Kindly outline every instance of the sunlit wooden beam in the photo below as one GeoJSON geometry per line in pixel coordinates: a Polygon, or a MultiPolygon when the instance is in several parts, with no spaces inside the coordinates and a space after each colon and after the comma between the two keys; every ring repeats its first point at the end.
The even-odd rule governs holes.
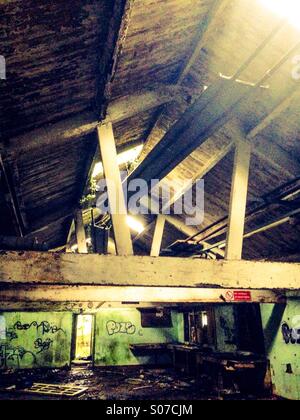
{"type": "Polygon", "coordinates": [[[248,184],[250,163],[251,151],[250,143],[239,138],[236,142],[236,146],[233,171],[231,186],[231,191],[229,209],[228,227],[226,243],[225,258],[227,259],[236,260],[241,259],[242,255],[243,238],[244,230],[246,208],[247,200],[248,184]]]}
{"type": "Polygon", "coordinates": [[[127,223],[127,208],[123,191],[121,177],[117,160],[117,154],[113,131],[111,123],[105,123],[98,126],[98,136],[101,155],[103,166],[104,174],[107,181],[107,193],[111,211],[111,218],[114,232],[114,236],[116,247],[117,255],[133,255],[133,250],[130,229],[127,223]]]}
{"type": "Polygon", "coordinates": [[[165,217],[162,215],[158,215],[156,220],[153,238],[152,242],[150,255],[153,257],[158,257],[160,253],[163,235],[165,223],[165,217]]]}

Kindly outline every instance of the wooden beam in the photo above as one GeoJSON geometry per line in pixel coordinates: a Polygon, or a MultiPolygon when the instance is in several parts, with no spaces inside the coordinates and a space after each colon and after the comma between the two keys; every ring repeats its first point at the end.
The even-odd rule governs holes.
{"type": "Polygon", "coordinates": [[[183,67],[182,71],[181,71],[176,84],[181,84],[189,72],[191,68],[195,62],[199,57],[203,48],[206,44],[212,34],[216,29],[218,20],[223,14],[226,8],[231,1],[232,0],[215,0],[213,4],[210,8],[208,15],[204,23],[202,21],[196,38],[197,39],[196,44],[183,67]]]}
{"type": "Polygon", "coordinates": [[[296,157],[288,153],[277,144],[273,141],[269,141],[265,138],[261,136],[251,137],[252,130],[248,135],[240,126],[240,121],[233,121],[228,129],[228,134],[234,138],[239,138],[247,140],[251,143],[252,147],[252,153],[256,156],[265,161],[275,168],[280,172],[285,172],[293,177],[299,174],[300,168],[300,164],[296,157]]]}
{"type": "MultiPolygon", "coordinates": [[[[235,143],[231,141],[220,149],[209,159],[205,163],[199,170],[197,173],[195,173],[189,183],[185,184],[182,188],[179,188],[166,204],[163,208],[170,208],[177,200],[181,198],[184,193],[190,189],[197,180],[201,179],[221,161],[232,149],[235,143]]],[[[167,221],[177,229],[183,233],[188,236],[192,236],[198,232],[194,227],[187,226],[179,219],[175,217],[169,216],[165,216],[167,221]]],[[[146,232],[153,226],[154,222],[152,222],[146,226],[144,231],[136,236],[133,241],[135,242],[141,238],[145,232],[146,232]]],[[[224,251],[217,249],[216,253],[217,253],[224,258],[224,251]]],[[[147,207],[148,200],[142,198],[142,203],[147,207]]]]}
{"type": "MultiPolygon", "coordinates": [[[[282,172],[288,174],[289,177],[293,177],[297,176],[300,172],[300,164],[298,159],[290,153],[289,153],[282,148],[272,140],[271,141],[261,137],[257,137],[251,141],[253,154],[261,159],[277,170],[279,173],[282,172]]],[[[245,139],[248,139],[247,135],[245,139]]]]}
{"type": "Polygon", "coordinates": [[[143,89],[135,93],[119,99],[111,101],[109,104],[105,121],[114,123],[126,120],[138,114],[158,107],[164,104],[175,101],[175,102],[179,102],[183,101],[187,103],[189,97],[199,95],[203,90],[194,90],[174,85],[166,85],[162,84],[158,85],[157,84],[151,89],[143,89]]]}
{"type": "MultiPolygon", "coordinates": [[[[9,149],[13,150],[18,154],[29,152],[42,147],[57,145],[67,141],[71,141],[77,138],[86,136],[95,130],[99,122],[94,113],[90,112],[85,112],[75,117],[69,118],[59,122],[33,130],[25,134],[17,136],[9,140],[9,149]]],[[[138,114],[172,101],[184,101],[189,95],[194,94],[196,95],[198,91],[191,92],[189,89],[178,87],[171,85],[158,85],[151,89],[144,89],[136,92],[135,94],[112,101],[107,108],[107,122],[119,122],[130,118],[138,114]]]]}
{"type": "Polygon", "coordinates": [[[238,83],[229,79],[220,78],[216,84],[207,88],[201,96],[187,110],[183,115],[133,172],[128,176],[128,181],[138,178],[143,178],[149,185],[152,179],[158,179],[160,180],[166,176],[191,153],[202,144],[217,130],[234,117],[234,115],[241,99],[245,97],[252,88],[247,85],[238,83]]]}
{"type": "Polygon", "coordinates": [[[86,253],[88,252],[87,248],[85,230],[83,220],[82,211],[83,210],[79,209],[75,212],[74,224],[75,222],[75,229],[77,244],[79,253],[86,253]]]}
{"type": "Polygon", "coordinates": [[[94,114],[89,112],[86,112],[74,117],[34,130],[22,135],[17,136],[9,140],[8,145],[10,149],[15,151],[16,155],[26,152],[30,152],[49,146],[55,147],[54,146],[80,137],[85,136],[95,130],[97,125],[97,120],[94,114]]]}
{"type": "Polygon", "coordinates": [[[205,163],[193,176],[189,181],[189,183],[185,184],[182,188],[178,189],[174,195],[166,205],[165,207],[169,208],[189,190],[195,183],[197,181],[201,179],[215,167],[233,148],[235,143],[232,141],[227,144],[214,153],[205,163]]]}
{"type": "Polygon", "coordinates": [[[265,129],[271,125],[273,121],[277,119],[282,113],[286,111],[293,101],[299,97],[299,88],[297,89],[293,91],[293,92],[279,102],[268,115],[263,118],[255,127],[248,132],[247,137],[250,140],[254,139],[254,138],[262,133],[265,129]]]}
{"type": "MultiPolygon", "coordinates": [[[[199,57],[202,49],[215,29],[216,29],[216,24],[219,18],[222,14],[224,10],[227,6],[231,0],[215,0],[211,7],[206,19],[199,25],[199,29],[195,39],[194,46],[190,47],[191,53],[187,53],[187,58],[178,76],[176,83],[177,86],[180,86],[189,72],[191,68],[195,62],[199,57]]],[[[158,130],[164,118],[164,114],[165,108],[164,108],[157,118],[152,128],[149,133],[145,142],[147,144],[150,140],[156,130],[158,130]]]]}
{"type": "Polygon", "coordinates": [[[106,123],[98,126],[98,133],[99,143],[105,178],[107,182],[107,194],[111,209],[111,216],[117,253],[119,255],[133,255],[133,248],[131,238],[130,229],[127,223],[127,206],[126,206],[120,173],[117,161],[117,155],[115,142],[111,123],[106,123]]]}
{"type": "Polygon", "coordinates": [[[229,210],[229,222],[227,234],[225,256],[226,259],[236,260],[241,259],[242,255],[243,239],[245,220],[246,207],[247,201],[248,183],[250,163],[251,153],[251,147],[249,142],[237,139],[236,146],[233,171],[231,187],[231,192],[229,210]]]}
{"type": "Polygon", "coordinates": [[[99,67],[102,68],[102,74],[105,73],[106,79],[104,89],[98,88],[96,98],[96,105],[98,105],[98,112],[100,110],[99,116],[101,121],[105,118],[106,108],[110,100],[112,88],[112,84],[116,74],[120,58],[127,36],[129,26],[134,5],[134,0],[115,0],[113,14],[110,21],[108,34],[106,42],[106,47],[104,51],[104,56],[101,60],[99,67]],[[104,106],[99,105],[103,102],[103,96],[104,98],[104,106]]]}
{"type": "MultiPolygon", "coordinates": [[[[287,223],[291,222],[292,219],[297,217],[300,213],[300,209],[295,210],[291,211],[282,214],[280,218],[275,219],[270,222],[261,225],[256,228],[244,233],[243,238],[246,239],[258,234],[275,228],[287,223]]],[[[211,250],[220,249],[226,246],[226,241],[221,241],[217,242],[212,245],[208,245],[203,242],[204,248],[205,246],[205,251],[207,250],[211,250]]]]}
{"type": "Polygon", "coordinates": [[[166,218],[162,215],[158,215],[156,220],[154,233],[152,243],[150,255],[153,257],[158,257],[160,253],[163,235],[166,218]]]}
{"type": "Polygon", "coordinates": [[[1,176],[1,172],[3,177],[6,188],[5,198],[13,216],[13,222],[15,229],[17,235],[22,237],[25,235],[26,225],[25,219],[21,211],[20,212],[20,207],[18,197],[15,190],[15,186],[13,181],[11,178],[9,168],[5,164],[2,158],[2,156],[0,153],[0,178],[1,176]]]}
{"type": "Polygon", "coordinates": [[[18,305],[18,309],[27,302],[60,302],[66,305],[69,302],[91,302],[94,308],[98,303],[119,301],[129,303],[133,302],[172,303],[239,303],[243,302],[252,303],[275,303],[282,302],[283,298],[282,294],[270,291],[260,290],[210,289],[193,288],[157,287],[128,287],[117,286],[113,287],[105,286],[77,286],[55,285],[42,285],[26,286],[27,285],[13,289],[4,289],[1,294],[0,309],[1,311],[7,302],[17,301],[18,305]]]}
{"type": "MultiPolygon", "coordinates": [[[[278,289],[299,290],[300,280],[300,264],[281,263],[260,261],[215,260],[180,258],[137,256],[117,256],[90,254],[22,252],[1,252],[0,257],[0,270],[1,288],[7,284],[16,287],[18,283],[40,284],[55,284],[113,286],[191,287],[196,288],[219,287],[223,288],[262,289],[274,290],[278,289]]],[[[3,293],[0,292],[0,300],[3,293]]]]}

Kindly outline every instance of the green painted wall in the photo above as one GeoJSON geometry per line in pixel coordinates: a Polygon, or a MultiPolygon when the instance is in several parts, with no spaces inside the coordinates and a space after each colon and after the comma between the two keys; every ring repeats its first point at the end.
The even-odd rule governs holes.
{"type": "Polygon", "coordinates": [[[6,312],[8,313],[0,313],[0,369],[20,368],[59,367],[63,367],[70,364],[71,335],[72,327],[72,313],[55,312],[47,313],[43,312],[31,313],[22,312],[14,313],[6,312]]]}
{"type": "Polygon", "coordinates": [[[215,305],[214,307],[216,328],[216,350],[224,352],[233,352],[237,350],[236,338],[235,319],[234,306],[229,304],[223,305],[215,305]]]}
{"type": "Polygon", "coordinates": [[[261,305],[261,310],[265,339],[265,345],[267,354],[270,361],[272,380],[275,395],[294,400],[300,400],[300,340],[297,344],[298,330],[300,334],[300,300],[288,300],[286,307],[283,305],[278,305],[265,304],[261,305]],[[285,335],[282,332],[282,327],[284,324],[288,325],[289,329],[285,335]]]}
{"type": "MultiPolygon", "coordinates": [[[[125,365],[148,364],[154,363],[156,358],[147,355],[143,356],[133,354],[129,349],[129,344],[183,342],[184,338],[183,315],[176,312],[172,312],[172,328],[141,328],[141,315],[139,310],[133,308],[123,309],[109,309],[100,310],[97,314],[96,319],[95,352],[95,365],[125,365]],[[116,332],[115,323],[122,323],[122,332],[116,332]]],[[[161,363],[169,361],[167,357],[163,354],[155,361],[161,363]]]]}

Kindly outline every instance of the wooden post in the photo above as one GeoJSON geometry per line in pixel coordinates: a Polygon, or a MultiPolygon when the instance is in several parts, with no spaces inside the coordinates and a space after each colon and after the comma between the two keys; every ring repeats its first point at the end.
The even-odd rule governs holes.
{"type": "Polygon", "coordinates": [[[104,173],[107,183],[107,193],[110,204],[115,203],[115,205],[111,215],[117,254],[120,255],[133,255],[133,249],[130,230],[126,220],[127,216],[127,208],[125,202],[122,185],[121,178],[117,161],[117,155],[115,142],[111,123],[105,123],[97,126],[100,150],[101,154],[104,173]]]}
{"type": "Polygon", "coordinates": [[[162,215],[158,215],[156,221],[153,239],[151,248],[151,252],[150,255],[154,257],[158,257],[160,253],[161,246],[163,234],[165,223],[165,217],[162,215]]]}
{"type": "Polygon", "coordinates": [[[77,238],[78,252],[81,253],[86,253],[88,252],[86,242],[86,238],[84,226],[82,213],[81,209],[77,209],[75,213],[75,217],[74,220],[75,224],[76,240],[77,238]]]}
{"type": "Polygon", "coordinates": [[[247,199],[248,183],[251,152],[251,148],[250,143],[239,138],[236,143],[231,189],[229,213],[229,221],[226,242],[225,259],[238,260],[242,258],[243,235],[244,231],[245,216],[247,199]]]}

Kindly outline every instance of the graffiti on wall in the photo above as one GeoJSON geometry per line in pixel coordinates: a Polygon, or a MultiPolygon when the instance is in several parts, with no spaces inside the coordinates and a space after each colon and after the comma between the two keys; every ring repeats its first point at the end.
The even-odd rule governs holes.
{"type": "Polygon", "coordinates": [[[3,343],[5,344],[0,344],[0,368],[5,368],[13,365],[14,366],[20,367],[20,361],[24,359],[26,356],[26,358],[30,358],[31,363],[35,363],[36,361],[36,357],[34,353],[28,350],[27,350],[21,346],[14,346],[8,343],[3,343]]]}
{"type": "Polygon", "coordinates": [[[5,331],[5,334],[6,340],[11,341],[17,339],[18,337],[17,333],[11,328],[7,328],[5,331]]]}
{"type": "Polygon", "coordinates": [[[39,338],[34,341],[34,348],[38,350],[36,354],[38,354],[44,351],[45,351],[49,350],[51,345],[53,342],[53,340],[49,338],[43,341],[41,338],[39,338]]]}
{"type": "Polygon", "coordinates": [[[21,362],[26,360],[26,364],[36,364],[36,356],[41,353],[50,350],[51,347],[54,341],[53,336],[61,332],[66,335],[66,331],[56,325],[44,320],[40,322],[34,321],[30,323],[23,323],[19,321],[15,322],[11,327],[7,327],[5,323],[2,322],[1,335],[1,339],[6,341],[0,344],[0,368],[15,367],[20,367],[21,362]],[[31,330],[41,337],[34,337],[33,339],[32,348],[30,345],[30,350],[18,345],[14,344],[15,340],[19,339],[21,334],[26,334],[31,330]],[[46,334],[52,336],[52,338],[43,336],[46,334]]]}
{"type": "Polygon", "coordinates": [[[300,328],[290,328],[290,327],[287,322],[284,322],[282,325],[281,330],[284,342],[287,344],[300,344],[300,328]]]}
{"type": "Polygon", "coordinates": [[[108,335],[121,334],[126,334],[131,335],[135,334],[136,330],[136,329],[135,325],[130,322],[119,322],[111,320],[106,322],[106,328],[108,335]]]}
{"type": "Polygon", "coordinates": [[[37,332],[42,334],[43,335],[47,333],[51,334],[55,334],[61,331],[61,332],[65,333],[65,331],[54,324],[51,324],[47,321],[42,321],[40,322],[34,321],[28,324],[28,323],[23,324],[19,321],[18,321],[14,324],[13,328],[16,330],[26,330],[24,331],[34,328],[37,332]]]}

